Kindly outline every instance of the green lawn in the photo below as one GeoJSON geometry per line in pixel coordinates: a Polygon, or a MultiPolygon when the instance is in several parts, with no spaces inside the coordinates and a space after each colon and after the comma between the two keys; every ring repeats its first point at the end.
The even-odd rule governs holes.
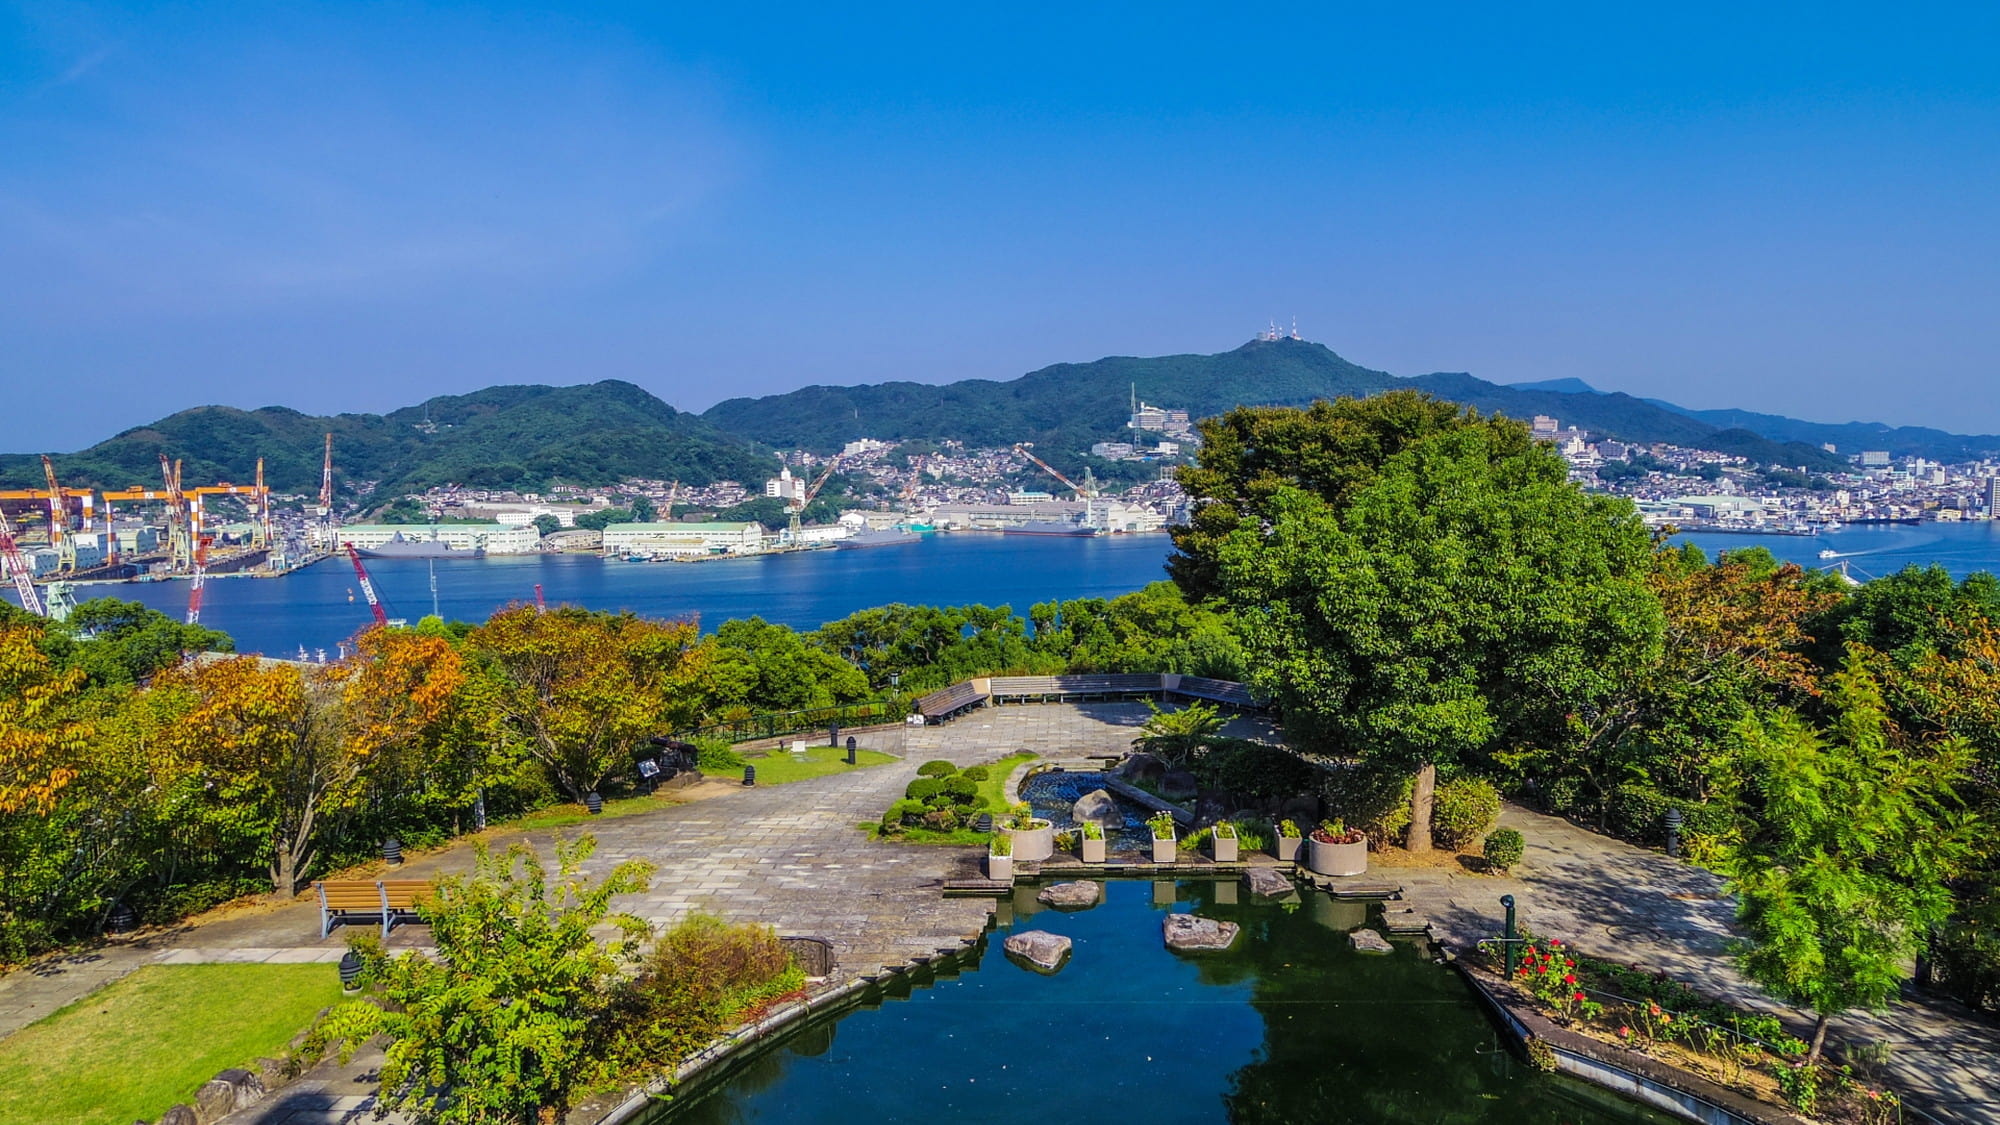
{"type": "Polygon", "coordinates": [[[342,994],[334,965],[217,964],[145,967],[0,1041],[0,1122],[46,1125],[128,1125],[136,1120],[154,1120],[176,1102],[190,1102],[197,1088],[222,1069],[253,1063],[258,1056],[280,1056],[293,1036],[310,1024],[319,1009],[338,1002],[342,994]]]}
{"type": "Polygon", "coordinates": [[[532,811],[498,826],[508,829],[529,830],[568,827],[597,820],[612,819],[670,807],[676,803],[670,796],[639,796],[605,801],[600,814],[594,818],[582,804],[568,803],[549,806],[532,811]]]}
{"type": "Polygon", "coordinates": [[[808,748],[802,762],[787,752],[772,751],[761,754],[743,753],[745,760],[756,767],[756,782],[759,786],[784,784],[887,763],[897,760],[894,756],[871,750],[857,749],[857,766],[846,765],[844,748],[819,745],[808,748]]]}

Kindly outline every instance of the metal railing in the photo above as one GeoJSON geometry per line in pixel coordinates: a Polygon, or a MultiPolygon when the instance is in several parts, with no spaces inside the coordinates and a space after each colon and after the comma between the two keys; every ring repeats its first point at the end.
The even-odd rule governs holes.
{"type": "Polygon", "coordinates": [[[903,696],[890,699],[830,707],[757,714],[731,720],[723,720],[676,734],[678,738],[707,737],[721,738],[733,743],[780,737],[785,735],[827,731],[832,727],[847,728],[900,722],[910,713],[909,700],[903,696]]]}

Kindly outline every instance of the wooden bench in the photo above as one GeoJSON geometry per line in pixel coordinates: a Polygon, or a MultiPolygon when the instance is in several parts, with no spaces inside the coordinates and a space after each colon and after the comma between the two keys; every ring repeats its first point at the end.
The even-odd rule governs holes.
{"type": "Polygon", "coordinates": [[[328,936],[335,925],[347,921],[350,916],[364,916],[381,919],[382,936],[386,939],[396,921],[418,921],[417,904],[434,892],[434,885],[428,880],[330,880],[315,882],[322,920],[322,938],[328,936]]]}
{"type": "Polygon", "coordinates": [[[924,717],[927,723],[937,723],[945,721],[964,711],[984,704],[988,698],[970,681],[965,681],[923,696],[916,701],[917,709],[924,717]]]}
{"type": "Polygon", "coordinates": [[[990,691],[995,702],[1050,702],[1054,701],[1124,699],[1155,695],[1162,691],[1163,679],[1157,674],[1080,674],[1076,675],[995,677],[990,682],[990,691]]]}
{"type": "Polygon", "coordinates": [[[1258,710],[1260,706],[1248,687],[1240,683],[1200,677],[1183,675],[1173,693],[1184,697],[1220,703],[1246,710],[1258,710]]]}

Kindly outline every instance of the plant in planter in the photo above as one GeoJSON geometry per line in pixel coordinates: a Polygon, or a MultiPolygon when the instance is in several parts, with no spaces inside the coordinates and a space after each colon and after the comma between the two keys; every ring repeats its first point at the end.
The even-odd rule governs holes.
{"type": "Polygon", "coordinates": [[[1174,820],[1170,813],[1162,811],[1149,818],[1148,823],[1152,840],[1152,856],[1155,863],[1173,864],[1177,859],[1176,830],[1174,820]]]}
{"type": "Polygon", "coordinates": [[[1023,862],[1040,862],[1053,856],[1055,849],[1053,822],[1043,818],[1035,817],[1026,803],[1013,806],[1007,819],[1000,827],[1000,834],[1011,837],[1014,859],[1023,862]]]}
{"type": "Polygon", "coordinates": [[[1303,833],[1295,821],[1288,819],[1278,821],[1275,827],[1275,857],[1282,862],[1296,862],[1303,838],[1303,833]]]}
{"type": "Polygon", "coordinates": [[[1211,851],[1215,862],[1234,862],[1238,860],[1239,839],[1234,825],[1227,821],[1219,821],[1212,826],[1211,839],[1211,851]]]}
{"type": "Polygon", "coordinates": [[[1317,874],[1332,876],[1352,876],[1364,873],[1367,868],[1367,837],[1360,829],[1348,829],[1340,820],[1322,822],[1311,834],[1308,858],[1308,867],[1317,874]]]}
{"type": "Polygon", "coordinates": [[[1106,842],[1102,825],[1094,821],[1085,821],[1080,827],[1080,853],[1082,861],[1086,863],[1103,863],[1106,858],[1106,842]]]}
{"type": "Polygon", "coordinates": [[[989,878],[998,881],[1011,881],[1013,877],[1013,839],[1004,832],[993,836],[989,842],[989,854],[987,860],[987,872],[989,878]]]}

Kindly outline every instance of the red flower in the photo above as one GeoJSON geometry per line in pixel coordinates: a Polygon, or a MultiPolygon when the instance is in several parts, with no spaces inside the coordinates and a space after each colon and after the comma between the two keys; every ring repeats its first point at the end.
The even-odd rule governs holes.
{"type": "Polygon", "coordinates": [[[1565,974],[1562,978],[1562,983],[1573,985],[1577,983],[1576,978],[1573,974],[1565,974]]]}
{"type": "Polygon", "coordinates": [[[1617,1033],[1622,1037],[1629,1038],[1632,1032],[1629,1026],[1621,1025],[1617,1033]]]}
{"type": "Polygon", "coordinates": [[[1575,991],[1572,998],[1577,1001],[1582,1001],[1586,999],[1585,991],[1579,990],[1575,991]]]}

